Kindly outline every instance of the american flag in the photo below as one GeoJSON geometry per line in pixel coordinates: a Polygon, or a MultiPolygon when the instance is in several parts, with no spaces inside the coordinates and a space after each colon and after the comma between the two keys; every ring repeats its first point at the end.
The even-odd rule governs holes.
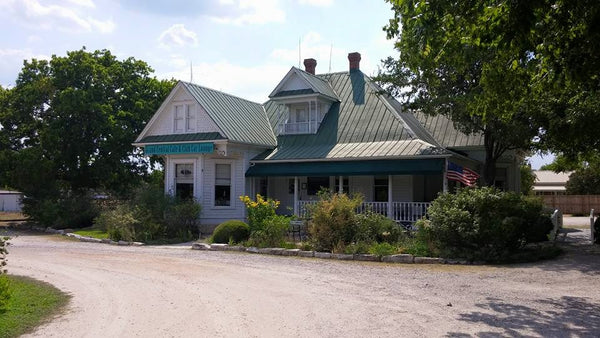
{"type": "Polygon", "coordinates": [[[446,178],[450,180],[458,181],[468,186],[472,186],[476,183],[479,176],[476,172],[470,169],[456,164],[451,162],[448,162],[446,178]]]}

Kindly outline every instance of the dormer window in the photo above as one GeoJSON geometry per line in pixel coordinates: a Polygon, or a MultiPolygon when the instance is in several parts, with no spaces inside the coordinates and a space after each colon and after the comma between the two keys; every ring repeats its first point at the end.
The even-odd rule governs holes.
{"type": "Polygon", "coordinates": [[[278,134],[281,135],[304,134],[313,134],[317,132],[324,117],[330,105],[318,100],[313,100],[306,102],[299,102],[284,104],[282,104],[283,108],[281,112],[284,115],[279,119],[280,123],[278,129],[278,134]]]}
{"type": "Polygon", "coordinates": [[[179,105],[174,105],[174,133],[190,133],[195,132],[196,128],[196,123],[195,116],[194,105],[186,104],[179,105]]]}

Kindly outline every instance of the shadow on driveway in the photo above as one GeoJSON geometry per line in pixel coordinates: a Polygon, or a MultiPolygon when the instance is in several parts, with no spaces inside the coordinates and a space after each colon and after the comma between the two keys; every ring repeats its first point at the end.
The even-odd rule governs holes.
{"type": "MultiPolygon", "coordinates": [[[[479,337],[517,336],[532,335],[547,337],[600,337],[600,305],[592,303],[586,298],[564,296],[558,299],[537,300],[538,306],[547,310],[539,310],[528,306],[508,304],[499,299],[493,298],[488,298],[486,303],[476,305],[481,311],[459,314],[458,320],[473,323],[484,324],[492,328],[502,330],[484,331],[475,334],[479,337]]],[[[458,332],[448,332],[447,337],[470,337],[470,335],[458,332]]]]}

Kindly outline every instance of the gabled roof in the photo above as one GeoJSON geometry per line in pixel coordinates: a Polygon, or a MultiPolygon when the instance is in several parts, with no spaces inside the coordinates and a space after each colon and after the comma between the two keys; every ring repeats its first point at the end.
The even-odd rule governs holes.
{"type": "MultiPolygon", "coordinates": [[[[258,155],[254,160],[301,160],[336,158],[361,158],[421,156],[444,156],[450,153],[438,145],[433,137],[413,115],[402,112],[399,105],[394,99],[380,93],[380,88],[373,84],[370,78],[360,71],[354,71],[317,75],[321,79],[327,82],[339,96],[340,101],[333,104],[323,120],[316,134],[290,135],[279,135],[277,149],[258,155]]],[[[273,129],[279,122],[281,105],[272,100],[264,104],[273,129]]]]}
{"type": "Polygon", "coordinates": [[[334,101],[339,101],[340,99],[335,91],[326,80],[295,67],[292,67],[286,75],[280,82],[269,96],[269,98],[300,95],[315,94],[319,94],[328,98],[334,101]],[[309,88],[294,90],[281,91],[282,88],[295,74],[306,83],[309,88]]]}
{"type": "Polygon", "coordinates": [[[185,82],[181,82],[194,98],[205,110],[211,118],[222,131],[224,137],[231,141],[243,143],[271,146],[276,146],[276,141],[275,136],[273,131],[270,127],[266,114],[261,104],[237,97],[226,93],[190,83],[185,82]]]}

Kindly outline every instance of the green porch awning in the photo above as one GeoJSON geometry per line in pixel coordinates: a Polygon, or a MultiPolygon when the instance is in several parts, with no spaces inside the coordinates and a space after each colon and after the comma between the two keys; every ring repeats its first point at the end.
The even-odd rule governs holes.
{"type": "Polygon", "coordinates": [[[246,177],[277,176],[332,176],[387,175],[429,175],[442,174],[445,162],[444,158],[434,158],[430,159],[416,159],[374,160],[348,161],[330,161],[308,162],[282,162],[270,163],[266,162],[258,163],[254,163],[246,172],[246,177]]]}

